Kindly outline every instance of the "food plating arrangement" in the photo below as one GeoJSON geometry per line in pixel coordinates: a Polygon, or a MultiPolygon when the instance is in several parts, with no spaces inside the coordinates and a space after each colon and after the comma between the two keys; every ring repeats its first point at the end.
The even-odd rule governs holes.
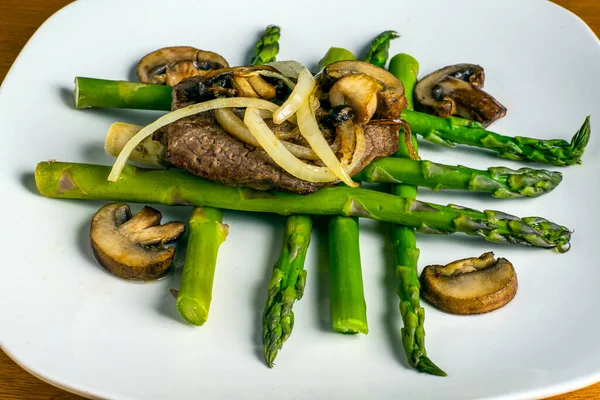
{"type": "Polygon", "coordinates": [[[503,199],[543,196],[557,187],[563,179],[561,172],[532,168],[511,169],[500,165],[479,169],[420,159],[417,137],[443,147],[472,146],[509,160],[530,161],[561,167],[580,164],[591,133],[589,116],[570,141],[506,136],[489,130],[489,126],[507,114],[507,108],[484,89],[485,73],[480,65],[465,63],[443,66],[418,80],[419,62],[404,52],[389,58],[390,42],[400,36],[394,31],[386,31],[374,38],[360,59],[347,49],[332,47],[318,63],[318,71],[312,71],[297,61],[277,61],[281,29],[272,25],[266,28],[248,65],[231,67],[225,58],[215,52],[184,46],[161,48],[144,56],[136,66],[137,82],[75,77],[75,107],[119,108],[165,111],[163,115],[145,127],[116,120],[105,134],[105,152],[117,158],[112,166],[55,161],[40,161],[34,173],[38,192],[50,198],[108,201],[93,216],[90,227],[90,245],[97,262],[120,278],[145,281],[160,279],[172,268],[178,239],[187,230],[187,244],[180,288],[171,289],[178,312],[187,323],[200,326],[208,321],[215,275],[218,271],[218,251],[228,234],[228,225],[223,223],[223,209],[285,215],[281,252],[273,268],[262,316],[262,342],[265,362],[270,368],[294,328],[293,304],[302,298],[306,282],[305,260],[315,219],[326,220],[329,254],[331,329],[336,332],[369,334],[359,246],[360,218],[369,218],[389,224],[398,289],[402,347],[410,366],[421,372],[445,377],[446,373],[425,352],[425,316],[420,297],[443,312],[462,315],[487,313],[505,306],[516,296],[518,265],[488,252],[459,260],[439,259],[439,265],[426,266],[419,277],[417,233],[438,234],[465,233],[491,242],[551,249],[561,253],[569,251],[572,229],[539,216],[516,216],[497,210],[478,210],[454,204],[442,205],[417,200],[417,188],[466,191],[503,199]],[[161,223],[162,213],[148,206],[133,216],[128,203],[190,206],[190,220],[161,223]],[[362,182],[380,185],[360,188],[362,182]]]}

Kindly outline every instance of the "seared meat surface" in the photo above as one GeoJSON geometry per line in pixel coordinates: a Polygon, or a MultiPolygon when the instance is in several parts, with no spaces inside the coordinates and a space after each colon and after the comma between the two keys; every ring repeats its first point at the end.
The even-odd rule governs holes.
{"type": "MultiPolygon", "coordinates": [[[[278,166],[264,150],[242,142],[225,131],[217,122],[211,111],[182,119],[169,125],[165,131],[167,148],[166,160],[172,165],[186,170],[195,175],[227,185],[236,185],[245,186],[260,190],[278,190],[304,194],[313,192],[325,186],[331,186],[338,182],[320,183],[313,183],[296,178],[278,166]]],[[[351,175],[358,173],[362,168],[375,159],[392,155],[398,148],[398,125],[377,124],[374,120],[364,127],[366,143],[366,150],[362,160],[351,175]]],[[[192,77],[175,86],[173,90],[173,110],[213,98],[218,93],[202,84],[202,77],[192,77]]],[[[333,138],[332,130],[325,121],[318,120],[327,137],[333,138]]]]}

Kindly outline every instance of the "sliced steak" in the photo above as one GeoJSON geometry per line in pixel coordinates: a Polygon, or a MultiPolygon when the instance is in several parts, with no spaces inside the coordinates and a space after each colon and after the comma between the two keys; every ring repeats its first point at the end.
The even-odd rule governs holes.
{"type": "MultiPolygon", "coordinates": [[[[308,194],[326,186],[330,186],[340,182],[320,183],[313,183],[296,178],[278,166],[264,150],[244,143],[227,133],[217,122],[211,111],[180,120],[167,126],[166,132],[167,151],[166,160],[172,165],[186,170],[195,175],[227,185],[236,186],[245,186],[260,190],[279,190],[303,194],[308,194]]],[[[354,175],[376,158],[390,156],[398,149],[398,125],[384,125],[370,124],[365,126],[366,150],[361,163],[350,175],[354,175]]],[[[201,101],[209,100],[214,95],[203,91],[202,85],[198,90],[198,78],[191,78],[175,86],[173,92],[173,110],[201,101]]]]}

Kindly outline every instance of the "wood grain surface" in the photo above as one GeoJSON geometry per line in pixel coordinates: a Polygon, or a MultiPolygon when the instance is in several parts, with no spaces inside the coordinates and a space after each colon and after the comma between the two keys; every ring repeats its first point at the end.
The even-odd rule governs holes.
{"type": "MultiPolygon", "coordinates": [[[[0,0],[0,82],[2,82],[11,65],[25,44],[40,25],[55,12],[70,2],[70,0],[0,0]]],[[[11,399],[42,399],[69,400],[83,398],[52,386],[31,375],[11,360],[5,353],[0,350],[0,400],[11,399]]],[[[600,0],[555,0],[555,2],[579,15],[594,31],[600,37],[600,0]]],[[[551,398],[551,400],[567,400],[600,399],[600,382],[584,389],[551,398]]]]}

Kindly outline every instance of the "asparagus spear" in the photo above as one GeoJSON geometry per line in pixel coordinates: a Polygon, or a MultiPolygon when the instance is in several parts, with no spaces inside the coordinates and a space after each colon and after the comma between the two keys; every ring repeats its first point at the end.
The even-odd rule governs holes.
{"type": "Polygon", "coordinates": [[[384,68],[388,58],[388,53],[390,45],[391,40],[399,37],[399,34],[397,32],[389,30],[390,31],[385,31],[378,35],[370,44],[367,54],[363,57],[362,61],[368,62],[381,68],[384,68]]]}
{"type": "Polygon", "coordinates": [[[210,308],[217,256],[220,245],[225,241],[228,231],[228,225],[222,223],[222,211],[209,207],[195,207],[189,221],[189,235],[186,254],[181,283],[177,298],[177,308],[182,317],[190,324],[201,326],[206,322],[210,308]]]}
{"type": "MultiPolygon", "coordinates": [[[[272,275],[269,284],[268,294],[263,314],[263,326],[262,337],[265,360],[269,368],[273,367],[275,358],[285,342],[291,334],[294,322],[294,315],[292,309],[294,302],[302,297],[306,279],[306,272],[304,268],[304,262],[309,243],[312,226],[312,217],[308,215],[294,215],[286,218],[284,230],[283,246],[279,257],[273,268],[272,275]]],[[[276,56],[279,50],[280,29],[275,26],[269,26],[256,46],[255,55],[251,61],[252,64],[263,64],[276,61],[276,56]]]]}
{"type": "MultiPolygon", "coordinates": [[[[446,376],[445,372],[435,365],[427,356],[425,347],[424,310],[420,305],[420,285],[418,271],[418,260],[420,252],[416,244],[415,228],[399,225],[391,225],[391,234],[394,251],[396,274],[399,280],[398,293],[400,300],[399,306],[404,326],[401,330],[402,341],[409,364],[421,372],[425,372],[433,375],[446,376]]],[[[407,98],[408,110],[413,108],[412,93],[416,84],[419,67],[418,61],[408,54],[398,54],[391,59],[389,69],[404,85],[407,98]]],[[[392,185],[392,194],[408,198],[416,198],[417,192],[416,185],[392,185]]],[[[404,142],[400,141],[395,157],[409,157],[409,153],[404,142]]],[[[416,152],[418,148],[416,138],[413,136],[413,147],[416,152]]]]}
{"type": "Polygon", "coordinates": [[[242,187],[226,186],[199,178],[181,170],[147,170],[127,164],[116,183],[107,180],[111,167],[91,164],[56,162],[39,162],[35,172],[36,185],[40,193],[45,197],[151,203],[175,205],[204,206],[244,211],[277,213],[283,215],[302,214],[355,216],[399,224],[416,228],[419,232],[446,234],[457,232],[481,236],[490,242],[517,244],[547,248],[555,248],[562,253],[568,250],[571,233],[567,228],[539,217],[520,218],[495,210],[479,211],[455,205],[444,206],[365,189],[336,186],[322,189],[310,195],[303,195],[281,192],[264,192],[242,187]]]}
{"type": "Polygon", "coordinates": [[[342,333],[359,333],[368,334],[368,325],[366,315],[366,304],[364,293],[359,246],[359,225],[357,217],[335,216],[330,219],[329,226],[329,245],[330,295],[331,317],[334,331],[342,333]]]}
{"type": "Polygon", "coordinates": [[[454,166],[436,163],[425,160],[416,160],[393,158],[389,157],[377,160],[365,167],[359,174],[355,175],[353,179],[365,182],[380,183],[403,183],[414,186],[427,187],[434,190],[446,189],[463,190],[482,193],[489,193],[498,198],[537,197],[553,190],[562,181],[562,173],[540,169],[522,168],[515,170],[503,167],[491,167],[486,170],[479,170],[461,166],[454,166]]]}
{"type": "Polygon", "coordinates": [[[346,49],[342,48],[335,47],[331,47],[327,52],[323,58],[318,62],[318,66],[319,70],[321,70],[331,63],[339,61],[351,61],[356,60],[355,55],[350,51],[346,49]]]}
{"type": "MultiPolygon", "coordinates": [[[[412,132],[420,135],[425,139],[434,143],[451,147],[457,144],[472,146],[491,150],[496,152],[502,157],[515,160],[534,161],[561,166],[581,163],[581,159],[590,137],[590,117],[588,116],[579,130],[569,142],[559,139],[546,140],[527,137],[512,137],[503,135],[484,129],[479,123],[455,117],[443,118],[410,110],[404,110],[401,116],[411,127],[412,132]]],[[[157,85],[148,85],[77,77],[75,91],[76,97],[81,99],[76,102],[77,108],[92,107],[108,107],[142,109],[150,109],[170,111],[171,97],[171,88],[157,85]],[[146,89],[151,86],[153,90],[143,90],[138,94],[134,93],[137,87],[146,89]],[[118,90],[113,88],[118,84],[118,90]]]]}
{"type": "Polygon", "coordinates": [[[75,101],[75,105],[77,109],[94,107],[156,110],[171,111],[171,98],[172,88],[167,86],[124,81],[116,81],[82,77],[76,77],[74,93],[75,101]]]}
{"type": "Polygon", "coordinates": [[[264,33],[261,37],[255,47],[254,55],[251,60],[251,65],[260,65],[275,61],[276,57],[279,52],[280,27],[273,25],[268,25],[264,33]]]}
{"type": "Polygon", "coordinates": [[[483,148],[497,152],[500,157],[514,160],[533,161],[561,166],[579,164],[590,137],[590,116],[586,118],[582,126],[569,142],[559,139],[545,140],[519,136],[515,137],[509,137],[486,130],[477,122],[454,117],[444,118],[405,109],[402,113],[402,118],[410,125],[412,132],[420,135],[425,139],[434,143],[452,147],[456,144],[460,144],[483,148]]]}
{"type": "Polygon", "coordinates": [[[263,340],[265,361],[269,367],[273,367],[275,358],[285,342],[291,334],[294,323],[294,314],[292,310],[294,302],[302,297],[306,281],[306,272],[304,268],[306,253],[309,245],[312,226],[312,217],[305,215],[293,215],[286,218],[282,250],[280,255],[274,266],[272,276],[269,283],[268,295],[263,315],[263,340]]]}
{"type": "MultiPolygon", "coordinates": [[[[465,190],[482,193],[489,193],[493,196],[499,198],[534,197],[540,196],[553,190],[562,181],[562,173],[540,169],[522,168],[515,170],[503,167],[491,167],[486,170],[479,170],[461,166],[454,166],[441,164],[428,161],[413,160],[405,158],[386,157],[372,162],[360,172],[353,176],[354,180],[373,183],[403,183],[437,190],[444,189],[465,190]]],[[[130,157],[130,161],[151,167],[167,167],[164,158],[167,149],[159,142],[148,138],[139,144],[130,157]]],[[[109,128],[105,144],[107,153],[116,157],[121,151],[126,142],[142,128],[138,126],[124,123],[115,123],[109,128]]]]}
{"type": "MultiPolygon", "coordinates": [[[[328,236],[329,242],[330,299],[331,318],[333,330],[340,333],[359,333],[368,334],[368,325],[359,246],[359,222],[357,217],[334,216],[329,222],[328,236]]],[[[322,68],[333,62],[356,58],[349,50],[340,48],[332,48],[320,62],[322,68]]]]}

